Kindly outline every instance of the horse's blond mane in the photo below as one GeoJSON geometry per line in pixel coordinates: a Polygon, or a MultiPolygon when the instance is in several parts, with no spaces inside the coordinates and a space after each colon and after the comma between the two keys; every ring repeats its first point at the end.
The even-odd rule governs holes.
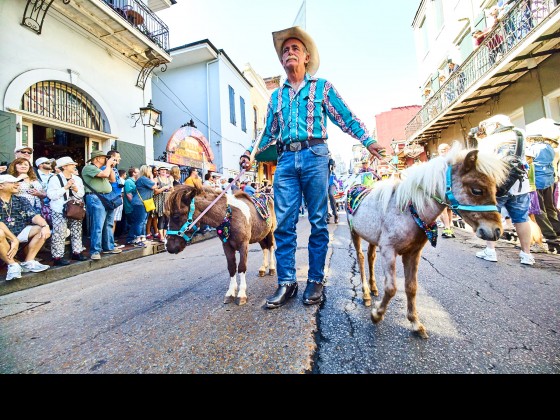
{"type": "MultiPolygon", "coordinates": [[[[418,212],[423,212],[426,207],[434,204],[433,196],[445,200],[446,176],[446,170],[448,166],[463,162],[467,154],[474,149],[463,150],[459,143],[455,142],[452,148],[445,157],[436,157],[427,162],[409,168],[402,173],[402,181],[383,181],[375,188],[374,192],[383,209],[387,211],[393,192],[395,192],[396,204],[401,211],[405,210],[411,202],[418,212]]],[[[503,161],[496,154],[484,153],[479,151],[476,165],[476,169],[483,174],[494,179],[497,184],[503,182],[507,174],[503,161]]]]}

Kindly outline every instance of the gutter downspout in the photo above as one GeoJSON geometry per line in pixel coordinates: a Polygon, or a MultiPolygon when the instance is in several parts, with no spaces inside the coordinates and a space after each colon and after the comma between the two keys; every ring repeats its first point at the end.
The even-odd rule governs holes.
{"type": "MultiPolygon", "coordinates": [[[[209,66],[219,61],[219,57],[215,59],[206,63],[206,72],[207,80],[206,78],[207,98],[207,116],[208,136],[208,140],[211,148],[212,148],[211,133],[212,135],[211,127],[210,106],[209,75],[209,66]]],[[[220,154],[220,161],[221,159],[221,152],[220,154]]],[[[216,155],[217,157],[217,152],[216,155]]],[[[203,176],[205,175],[204,173],[203,176]]]]}

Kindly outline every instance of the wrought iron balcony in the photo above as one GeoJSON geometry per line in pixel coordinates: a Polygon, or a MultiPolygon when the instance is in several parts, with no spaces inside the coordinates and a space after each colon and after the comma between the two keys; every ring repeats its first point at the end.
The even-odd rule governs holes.
{"type": "Polygon", "coordinates": [[[427,140],[437,137],[440,132],[496,95],[552,54],[560,52],[559,45],[560,5],[553,6],[553,1],[533,2],[526,0],[518,0],[485,37],[482,43],[474,50],[457,71],[453,72],[408,124],[404,130],[408,142],[427,140]]]}
{"type": "Polygon", "coordinates": [[[111,7],[115,12],[132,26],[140,31],[161,48],[165,50],[169,50],[169,30],[166,24],[156,15],[140,1],[134,0],[101,0],[111,7]]]}

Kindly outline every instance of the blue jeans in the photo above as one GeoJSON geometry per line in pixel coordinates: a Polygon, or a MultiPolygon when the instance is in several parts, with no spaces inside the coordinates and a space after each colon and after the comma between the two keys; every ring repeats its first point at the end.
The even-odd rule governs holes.
{"type": "Polygon", "coordinates": [[[522,223],[527,222],[529,218],[528,214],[530,202],[530,198],[528,193],[524,193],[516,196],[512,195],[508,195],[500,197],[497,197],[497,204],[498,210],[501,214],[502,207],[506,209],[511,219],[512,223],[522,223]]]}
{"type": "Polygon", "coordinates": [[[113,234],[114,214],[114,210],[107,211],[99,199],[95,194],[88,194],[85,196],[86,210],[89,220],[90,232],[90,255],[104,251],[114,250],[114,238],[113,234]]]}
{"type": "Polygon", "coordinates": [[[127,221],[129,225],[129,230],[126,239],[127,243],[131,242],[139,237],[143,235],[143,227],[145,231],[145,228],[147,213],[143,204],[132,205],[132,212],[126,214],[127,221]]]}
{"type": "Polygon", "coordinates": [[[329,167],[328,145],[324,144],[318,144],[297,152],[286,151],[279,157],[274,182],[274,198],[277,227],[274,233],[276,244],[276,253],[278,282],[279,286],[296,283],[296,264],[295,257],[297,245],[297,239],[296,226],[299,220],[299,211],[302,193],[307,206],[308,214],[308,219],[311,225],[311,232],[308,244],[309,265],[308,276],[308,282],[324,283],[324,268],[329,240],[329,234],[327,225],[328,209],[328,189],[329,167]]]}

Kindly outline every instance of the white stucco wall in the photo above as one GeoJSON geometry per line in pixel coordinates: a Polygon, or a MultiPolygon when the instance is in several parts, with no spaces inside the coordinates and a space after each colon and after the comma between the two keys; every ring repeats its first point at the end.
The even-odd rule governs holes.
{"type": "MultiPolygon", "coordinates": [[[[20,24],[26,4],[25,0],[0,1],[0,38],[2,42],[0,53],[0,105],[3,111],[10,107],[19,109],[21,97],[31,84],[44,80],[59,80],[73,84],[87,93],[98,105],[107,118],[111,134],[117,136],[119,140],[146,147],[146,161],[153,161],[152,129],[145,129],[140,121],[133,129],[134,121],[130,115],[139,112],[139,108],[146,105],[151,97],[151,85],[148,79],[145,91],[135,86],[140,69],[83,31],[51,8],[44,21],[42,33],[38,35],[20,24]]],[[[112,141],[108,140],[101,146],[108,150],[112,141]]]]}
{"type": "Polygon", "coordinates": [[[248,114],[251,110],[250,87],[237,71],[234,70],[227,61],[222,59],[220,63],[220,110],[222,117],[222,156],[223,160],[222,164],[223,168],[218,170],[228,175],[239,171],[239,157],[249,146],[251,142],[249,121],[248,114]],[[229,93],[228,85],[235,89],[235,99],[236,125],[230,124],[229,93]],[[240,96],[245,100],[245,112],[247,124],[247,132],[242,132],[241,127],[240,96]]]}

